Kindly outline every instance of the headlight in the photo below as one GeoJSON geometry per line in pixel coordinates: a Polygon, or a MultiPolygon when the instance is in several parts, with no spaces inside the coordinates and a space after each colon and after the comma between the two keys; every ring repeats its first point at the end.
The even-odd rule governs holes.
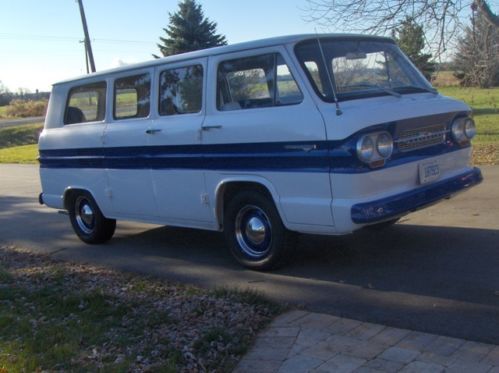
{"type": "Polygon", "coordinates": [[[372,140],[371,136],[367,135],[363,135],[357,142],[356,148],[358,157],[362,162],[369,163],[371,160],[374,154],[374,149],[375,149],[373,140],[372,140]]]}
{"type": "Polygon", "coordinates": [[[358,139],[356,146],[357,156],[363,162],[369,164],[370,168],[382,167],[387,159],[392,155],[393,149],[393,140],[391,134],[385,131],[377,132],[364,135],[358,139]]]}
{"type": "Polygon", "coordinates": [[[466,137],[471,140],[476,134],[476,127],[474,122],[473,119],[469,118],[468,117],[465,121],[464,128],[464,132],[466,137]]]}
{"type": "Polygon", "coordinates": [[[376,142],[376,147],[377,151],[381,157],[385,158],[385,159],[390,157],[392,153],[393,149],[393,141],[391,135],[387,132],[383,132],[378,135],[376,142]]]}
{"type": "Polygon", "coordinates": [[[461,144],[468,141],[468,139],[465,133],[465,120],[462,118],[457,118],[453,123],[451,129],[452,136],[457,143],[461,144]]]}

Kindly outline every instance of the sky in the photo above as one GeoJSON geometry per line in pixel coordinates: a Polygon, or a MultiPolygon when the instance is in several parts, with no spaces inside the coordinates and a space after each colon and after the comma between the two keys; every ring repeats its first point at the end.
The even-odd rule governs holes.
{"type": "MultiPolygon", "coordinates": [[[[78,5],[75,0],[0,0],[0,81],[12,91],[21,89],[49,91],[53,83],[86,73],[82,26],[78,5]]],[[[83,0],[97,71],[132,63],[150,60],[153,53],[158,53],[157,43],[169,21],[168,13],[178,10],[178,0],[83,0]]],[[[314,33],[314,25],[303,21],[307,0],[198,0],[208,18],[218,23],[218,32],[226,36],[230,44],[239,42],[289,34],[314,33]]]]}

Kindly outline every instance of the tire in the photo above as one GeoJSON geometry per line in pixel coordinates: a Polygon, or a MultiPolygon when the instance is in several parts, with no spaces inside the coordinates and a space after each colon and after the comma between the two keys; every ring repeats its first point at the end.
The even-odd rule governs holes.
{"type": "Polygon", "coordinates": [[[374,224],[364,227],[370,230],[380,231],[388,228],[392,226],[397,223],[400,219],[401,218],[397,218],[390,220],[379,223],[374,224]]]}
{"type": "Polygon", "coordinates": [[[272,200],[262,193],[255,191],[241,191],[232,198],[227,205],[224,215],[224,232],[227,244],[232,255],[241,265],[254,270],[265,270],[274,269],[282,266],[291,255],[295,240],[293,240],[294,234],[286,229],[272,200]]]}
{"type": "Polygon", "coordinates": [[[69,216],[72,227],[79,238],[84,242],[90,244],[97,244],[105,242],[111,239],[115,231],[116,225],[116,220],[112,219],[108,219],[103,216],[101,211],[92,196],[88,192],[80,191],[72,196],[69,206],[69,216]]]}

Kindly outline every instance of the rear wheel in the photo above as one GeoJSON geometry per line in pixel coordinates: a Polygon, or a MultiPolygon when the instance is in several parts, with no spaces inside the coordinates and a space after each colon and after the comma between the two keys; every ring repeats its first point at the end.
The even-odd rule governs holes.
{"type": "Polygon", "coordinates": [[[235,195],[228,203],[224,216],[224,231],[227,243],[232,254],[240,264],[251,269],[264,270],[276,268],[284,264],[285,260],[289,258],[293,245],[292,238],[293,234],[284,227],[277,210],[272,200],[261,192],[253,191],[242,191],[235,195]]]}
{"type": "Polygon", "coordinates": [[[71,199],[69,209],[69,213],[70,221],[75,232],[82,241],[91,244],[96,244],[105,242],[111,239],[114,233],[116,225],[116,220],[105,218],[91,195],[87,192],[82,191],[76,193],[71,199]]]}

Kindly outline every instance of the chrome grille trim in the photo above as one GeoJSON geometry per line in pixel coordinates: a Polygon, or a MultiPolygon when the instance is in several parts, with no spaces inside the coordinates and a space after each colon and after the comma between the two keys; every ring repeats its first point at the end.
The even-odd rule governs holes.
{"type": "Polygon", "coordinates": [[[393,142],[398,146],[399,151],[404,152],[420,149],[444,143],[448,132],[450,132],[445,124],[428,126],[409,130],[402,132],[398,138],[393,142]]]}

